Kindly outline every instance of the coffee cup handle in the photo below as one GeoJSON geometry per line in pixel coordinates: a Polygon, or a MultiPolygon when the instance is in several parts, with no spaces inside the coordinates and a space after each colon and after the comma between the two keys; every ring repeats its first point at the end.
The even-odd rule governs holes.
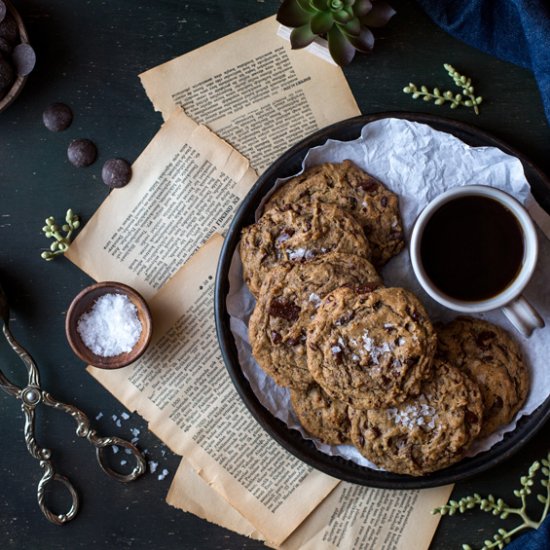
{"type": "Polygon", "coordinates": [[[529,337],[536,328],[541,328],[545,326],[545,322],[533,307],[522,295],[517,298],[503,307],[502,311],[515,328],[526,337],[529,337]]]}

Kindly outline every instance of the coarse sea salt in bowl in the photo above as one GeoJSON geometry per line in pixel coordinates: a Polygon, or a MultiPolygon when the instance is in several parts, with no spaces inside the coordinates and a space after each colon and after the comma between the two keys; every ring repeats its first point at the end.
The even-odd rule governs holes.
{"type": "Polygon", "coordinates": [[[71,347],[77,356],[91,366],[106,369],[117,369],[133,363],[144,353],[150,341],[152,333],[152,319],[147,303],[137,291],[122,283],[109,281],[94,284],[82,290],[73,300],[67,312],[65,325],[67,338],[71,347]]]}

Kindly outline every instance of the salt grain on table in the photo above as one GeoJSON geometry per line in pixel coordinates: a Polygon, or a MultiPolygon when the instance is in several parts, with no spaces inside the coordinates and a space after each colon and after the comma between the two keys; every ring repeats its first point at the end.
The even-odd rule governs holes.
{"type": "Polygon", "coordinates": [[[97,299],[90,311],[82,315],[78,321],[77,328],[84,344],[95,354],[102,357],[111,357],[130,352],[139,339],[143,327],[137,316],[137,308],[125,294],[106,294],[97,299]]]}

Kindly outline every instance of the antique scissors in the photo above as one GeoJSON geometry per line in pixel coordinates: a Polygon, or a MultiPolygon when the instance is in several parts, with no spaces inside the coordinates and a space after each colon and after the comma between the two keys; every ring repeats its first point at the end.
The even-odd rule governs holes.
{"type": "Polygon", "coordinates": [[[9,329],[9,309],[5,293],[0,284],[0,318],[3,322],[3,333],[11,347],[17,354],[26,367],[28,375],[28,385],[22,388],[18,387],[10,382],[0,370],[0,388],[9,394],[21,400],[25,419],[24,436],[27,447],[31,455],[39,461],[44,473],[38,485],[37,495],[39,507],[48,520],[57,525],[61,525],[71,520],[76,516],[79,506],[79,497],[73,485],[65,476],[55,473],[51,459],[51,451],[38,445],[35,438],[34,430],[35,408],[41,403],[64,412],[72,416],[77,424],[76,432],[77,436],[84,438],[95,447],[98,462],[104,472],[118,481],[127,482],[135,480],[146,471],[146,463],[142,454],[132,443],[117,437],[99,437],[95,430],[91,429],[88,417],[76,407],[58,401],[40,387],[39,372],[35,363],[30,355],[15,339],[9,329]],[[68,512],[64,514],[55,514],[47,508],[45,501],[45,493],[47,485],[53,481],[58,482],[65,486],[71,497],[71,506],[68,512]],[[129,450],[137,462],[131,473],[125,475],[115,471],[109,467],[105,453],[108,448],[115,445],[129,450]]]}

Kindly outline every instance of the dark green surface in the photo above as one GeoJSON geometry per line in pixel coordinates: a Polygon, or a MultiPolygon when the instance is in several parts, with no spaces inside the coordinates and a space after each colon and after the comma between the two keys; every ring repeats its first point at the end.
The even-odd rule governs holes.
{"type": "MultiPolygon", "coordinates": [[[[133,161],[157,131],[162,120],[148,101],[137,76],[140,72],[272,14],[279,5],[277,0],[174,1],[116,0],[107,1],[59,0],[30,0],[16,2],[26,20],[31,40],[38,54],[38,64],[21,96],[0,118],[0,278],[11,298],[13,331],[39,363],[43,385],[57,397],[81,407],[93,418],[101,411],[105,416],[95,423],[100,432],[130,438],[132,426],[141,429],[139,445],[171,475],[161,482],[153,474],[127,487],[107,479],[98,468],[91,448],[75,436],[73,423],[63,415],[48,411],[37,418],[39,442],[52,448],[57,468],[73,480],[83,498],[80,514],[72,524],[60,528],[47,523],[36,506],[36,484],[42,472],[27,452],[22,437],[23,418],[16,400],[0,394],[0,548],[258,548],[263,546],[166,506],[164,498],[179,461],[147,432],[143,420],[134,415],[118,429],[110,415],[120,415],[123,407],[84,372],[84,365],[73,356],[64,336],[64,314],[73,296],[91,280],[66,260],[45,263],[39,256],[46,242],[40,230],[46,215],[62,216],[69,206],[88,219],[108,193],[99,176],[103,161],[118,155],[133,161]],[[72,106],[76,119],[67,131],[53,135],[41,125],[41,112],[52,101],[63,101],[72,106]],[[97,142],[99,161],[87,169],[76,169],[66,161],[66,148],[71,139],[84,136],[97,142]]],[[[357,58],[345,71],[362,113],[396,110],[430,112],[475,124],[509,142],[550,174],[550,132],[532,74],[466,46],[437,29],[413,2],[391,0],[399,15],[381,32],[373,56],[357,58]],[[474,78],[477,91],[486,99],[477,118],[470,110],[451,110],[414,100],[400,91],[408,81],[444,86],[450,83],[442,66],[447,61],[474,78]]],[[[476,479],[456,485],[455,497],[474,491],[507,495],[531,461],[548,450],[549,425],[535,439],[512,459],[476,479]]],[[[478,512],[457,518],[444,518],[431,547],[438,549],[458,547],[462,541],[480,545],[499,520],[478,512]]],[[[23,374],[14,355],[0,343],[1,370],[23,374]]],[[[537,197],[549,206],[550,194],[537,197]]]]}

